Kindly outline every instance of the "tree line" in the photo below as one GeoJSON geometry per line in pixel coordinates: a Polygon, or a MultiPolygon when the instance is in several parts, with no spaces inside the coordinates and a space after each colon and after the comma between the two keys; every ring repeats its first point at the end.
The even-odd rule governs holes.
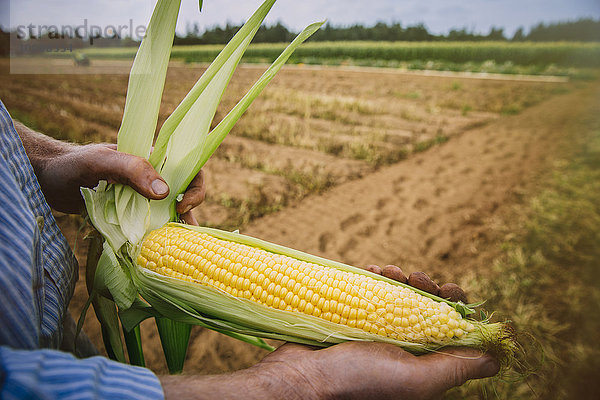
{"type": "MultiPolygon", "coordinates": [[[[316,41],[506,41],[531,41],[535,42],[556,41],[600,42],[600,19],[583,18],[578,20],[545,24],[541,23],[533,27],[526,33],[524,28],[519,28],[510,38],[506,35],[503,28],[492,27],[487,34],[476,33],[465,29],[453,29],[444,35],[434,35],[422,24],[405,27],[399,23],[388,23],[379,22],[372,26],[355,25],[349,26],[338,26],[328,23],[313,35],[309,40],[316,41]]],[[[239,29],[241,25],[228,24],[224,27],[216,26],[201,32],[197,23],[186,27],[186,33],[176,35],[173,43],[182,45],[203,44],[226,44],[239,29]]],[[[297,34],[279,22],[274,24],[261,26],[254,39],[254,43],[279,43],[291,41],[297,34]]],[[[15,42],[28,45],[36,44],[40,49],[55,47],[77,49],[91,46],[84,40],[67,39],[61,40],[51,40],[47,34],[39,39],[15,42]]],[[[94,40],[94,47],[113,47],[136,46],[140,44],[128,37],[124,38],[119,37],[107,38],[102,37],[94,40]]],[[[8,55],[10,46],[10,33],[5,31],[0,27],[0,56],[8,55]]],[[[35,49],[27,48],[25,52],[36,53],[35,49]]],[[[19,49],[12,49],[12,53],[20,53],[19,49]]]]}
{"type": "MultiPolygon", "coordinates": [[[[435,35],[429,32],[424,24],[403,27],[401,23],[387,23],[379,22],[372,26],[365,26],[358,24],[347,26],[339,26],[328,23],[313,35],[309,40],[316,41],[491,41],[532,41],[536,42],[553,41],[571,41],[594,42],[600,41],[600,19],[583,18],[578,20],[552,23],[547,24],[541,23],[529,29],[527,33],[523,27],[518,28],[512,36],[507,36],[503,28],[492,27],[487,34],[476,33],[465,28],[461,29],[453,29],[444,35],[435,35]]],[[[186,26],[186,33],[175,37],[175,44],[223,44],[228,42],[242,25],[227,24],[225,27],[217,26],[209,28],[201,33],[198,24],[186,26]]],[[[287,42],[293,39],[297,33],[286,28],[281,22],[274,24],[261,26],[256,35],[254,42],[259,43],[272,43],[287,42]]]]}

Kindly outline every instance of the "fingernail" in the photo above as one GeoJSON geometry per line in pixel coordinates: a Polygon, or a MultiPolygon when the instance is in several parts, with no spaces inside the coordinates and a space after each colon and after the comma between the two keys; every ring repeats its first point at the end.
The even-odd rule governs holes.
{"type": "Polygon", "coordinates": [[[184,209],[182,213],[180,214],[184,214],[188,212],[192,209],[192,206],[191,205],[187,205],[184,209]]]}
{"type": "Polygon", "coordinates": [[[157,179],[152,182],[151,186],[153,191],[156,195],[162,195],[166,194],[169,190],[168,185],[163,181],[159,179],[157,179]]]}

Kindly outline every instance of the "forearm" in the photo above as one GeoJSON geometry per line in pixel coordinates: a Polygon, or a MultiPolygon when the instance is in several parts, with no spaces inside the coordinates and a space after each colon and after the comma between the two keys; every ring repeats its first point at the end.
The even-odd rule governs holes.
{"type": "Polygon", "coordinates": [[[18,121],[14,121],[15,128],[23,144],[24,148],[37,176],[40,177],[46,166],[49,161],[58,156],[63,155],[73,150],[75,145],[54,139],[37,132],[27,127],[18,121]]]}
{"type": "Polygon", "coordinates": [[[166,400],[207,399],[215,399],[224,400],[244,398],[249,400],[290,399],[288,400],[311,399],[316,398],[314,394],[306,391],[306,387],[300,382],[294,382],[294,377],[285,373],[285,365],[280,368],[273,368],[260,363],[248,369],[220,375],[189,375],[159,376],[166,400]]]}

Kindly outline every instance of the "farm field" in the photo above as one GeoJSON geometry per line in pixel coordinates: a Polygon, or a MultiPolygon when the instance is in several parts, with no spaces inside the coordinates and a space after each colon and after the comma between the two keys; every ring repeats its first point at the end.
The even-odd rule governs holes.
{"type": "MultiPolygon", "coordinates": [[[[388,42],[353,41],[344,42],[308,42],[296,51],[289,63],[340,65],[356,65],[416,69],[480,71],[484,72],[570,75],[576,73],[570,68],[594,68],[600,66],[600,46],[596,43],[558,42],[388,42]]],[[[223,45],[178,45],[173,48],[172,59],[188,62],[209,62],[222,50],[223,45]]],[[[245,62],[264,63],[273,61],[285,47],[286,43],[258,43],[250,46],[244,57],[245,62]]],[[[93,48],[81,50],[92,59],[133,59],[136,51],[135,46],[124,48],[93,48]]]]}
{"type": "MultiPolygon", "coordinates": [[[[208,191],[206,202],[194,212],[201,224],[231,229],[358,266],[369,264],[398,264],[407,272],[423,270],[440,282],[454,281],[466,288],[473,301],[489,298],[498,260],[503,260],[505,245],[521,234],[523,219],[546,177],[569,162],[592,135],[600,133],[600,121],[597,115],[600,87],[596,81],[540,82],[424,76],[412,74],[286,67],[247,112],[205,168],[208,191]]],[[[13,117],[49,135],[80,143],[116,140],[126,93],[127,75],[3,75],[0,96],[13,117]]],[[[185,372],[217,373],[248,367],[264,356],[264,352],[209,331],[194,328],[185,372]]],[[[175,108],[203,70],[196,65],[173,61],[168,74],[159,123],[175,108]]],[[[215,118],[217,123],[262,72],[260,66],[244,65],[237,70],[215,118]]],[[[489,307],[499,306],[499,318],[510,317],[521,327],[530,328],[531,315],[523,311],[526,289],[518,285],[512,302],[492,301],[489,307]]],[[[147,365],[159,373],[167,371],[160,350],[156,330],[151,323],[142,325],[147,365]]],[[[86,300],[83,267],[71,310],[76,317],[86,300]]],[[[56,215],[73,244],[79,224],[78,218],[56,215]]],[[[84,327],[96,345],[102,348],[98,324],[89,312],[84,327]]],[[[530,398],[518,385],[500,398],[530,398]]],[[[458,398],[480,395],[475,386],[449,394],[458,398]]],[[[536,330],[542,342],[548,336],[569,330],[536,330]]],[[[110,67],[127,71],[128,61],[109,61],[110,67]]],[[[77,254],[83,266],[86,247],[80,243],[77,254]]],[[[502,298],[508,292],[493,293],[502,298]]]]}
{"type": "MultiPolygon", "coordinates": [[[[289,68],[283,71],[254,104],[206,167],[211,190],[201,216],[202,224],[224,228],[236,228],[252,219],[277,210],[312,193],[318,193],[343,182],[364,176],[381,166],[392,164],[465,131],[483,126],[502,115],[515,114],[549,96],[571,90],[572,85],[563,83],[505,82],[486,80],[450,79],[352,72],[306,70],[289,68]],[[242,178],[231,180],[230,175],[242,178]]],[[[66,75],[63,79],[50,75],[45,76],[11,75],[0,91],[3,101],[15,116],[51,135],[77,142],[103,141],[112,142],[119,127],[126,91],[127,75],[66,75]]],[[[186,64],[174,63],[168,75],[159,124],[165,119],[192,86],[201,71],[186,64]]],[[[217,113],[218,122],[264,69],[246,65],[236,73],[217,113]]],[[[115,62],[126,70],[126,64],[115,62]]]]}
{"type": "MultiPolygon", "coordinates": [[[[463,42],[443,41],[426,42],[340,41],[330,42],[310,41],[296,51],[289,60],[288,64],[308,65],[385,68],[404,71],[449,71],[491,74],[564,76],[576,79],[592,79],[600,66],[600,45],[596,42],[518,42],[496,41],[463,42]]],[[[48,53],[45,63],[50,64],[71,63],[75,54],[85,54],[93,66],[108,61],[129,61],[134,59],[137,47],[93,47],[64,52],[59,51],[48,53]]],[[[224,45],[174,45],[171,60],[189,63],[209,63],[215,58],[224,45]]],[[[272,62],[288,44],[284,43],[257,43],[250,45],[242,60],[246,63],[263,64],[272,62]]],[[[30,57],[17,57],[14,69],[27,70],[30,57]]],[[[37,61],[35,73],[44,73],[37,61]]],[[[66,41],[63,48],[69,48],[70,44],[66,41]]],[[[87,73],[84,69],[73,73],[87,73]]]]}

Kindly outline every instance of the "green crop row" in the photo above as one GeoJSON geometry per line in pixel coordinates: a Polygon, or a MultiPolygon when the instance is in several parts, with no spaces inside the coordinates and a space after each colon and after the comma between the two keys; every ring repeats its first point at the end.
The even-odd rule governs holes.
{"type": "MultiPolygon", "coordinates": [[[[581,67],[600,67],[600,43],[568,43],[564,42],[542,43],[475,42],[314,42],[306,44],[297,50],[292,61],[301,62],[305,59],[348,59],[352,60],[421,61],[443,61],[457,63],[493,61],[499,64],[508,62],[518,65],[554,65],[581,67]]],[[[203,46],[179,46],[174,49],[173,56],[191,62],[206,62],[215,57],[221,46],[203,46]]],[[[258,44],[250,47],[245,56],[249,60],[273,61],[285,46],[278,44],[258,44]]]]}
{"type": "MultiPolygon", "coordinates": [[[[491,61],[497,64],[509,63],[524,66],[541,66],[554,65],[566,67],[600,67],[600,43],[546,42],[542,43],[524,42],[515,43],[511,42],[355,42],[316,42],[306,43],[295,52],[291,62],[304,62],[317,63],[321,60],[352,60],[356,61],[367,60],[382,62],[420,62],[437,61],[455,63],[479,63],[491,61]]],[[[190,46],[174,46],[172,54],[173,59],[181,59],[187,62],[210,62],[221,51],[222,45],[192,45],[190,46]]],[[[244,57],[245,62],[271,62],[279,55],[285,46],[284,44],[256,44],[250,46],[244,57]]],[[[136,48],[118,48],[116,49],[92,49],[84,51],[92,58],[117,58],[126,59],[133,58],[136,48]]]]}

